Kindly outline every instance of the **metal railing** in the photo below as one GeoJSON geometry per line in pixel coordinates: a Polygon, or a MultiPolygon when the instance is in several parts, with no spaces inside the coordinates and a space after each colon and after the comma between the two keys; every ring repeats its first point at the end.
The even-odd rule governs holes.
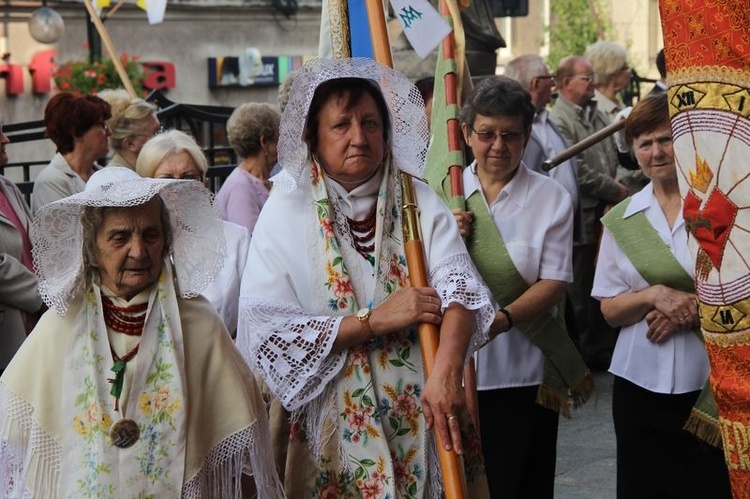
{"type": "MultiPolygon", "coordinates": [[[[153,91],[145,98],[158,107],[157,115],[164,128],[181,130],[193,136],[201,147],[207,159],[209,166],[207,177],[209,189],[216,193],[227,176],[231,173],[237,162],[236,154],[228,144],[226,137],[226,123],[234,108],[217,106],[190,105],[172,102],[159,91],[153,91]]],[[[44,133],[44,122],[39,120],[27,122],[3,124],[3,133],[15,144],[46,140],[44,133]]],[[[48,164],[51,158],[39,158],[41,159],[21,162],[10,162],[5,165],[0,165],[0,173],[5,175],[7,171],[20,171],[22,180],[15,183],[29,202],[33,186],[31,175],[32,167],[48,164]]]]}

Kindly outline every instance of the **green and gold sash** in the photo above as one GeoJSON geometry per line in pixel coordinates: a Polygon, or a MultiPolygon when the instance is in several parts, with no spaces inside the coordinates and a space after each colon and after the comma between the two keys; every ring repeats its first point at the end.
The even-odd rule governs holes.
{"type": "MultiPolygon", "coordinates": [[[[516,325],[545,355],[544,374],[537,398],[539,404],[570,418],[570,407],[577,408],[587,401],[595,389],[594,379],[566,331],[561,306],[556,318],[547,312],[543,312],[530,322],[516,325]]],[[[517,270],[510,256],[499,232],[479,192],[478,190],[467,199],[467,209],[473,212],[475,216],[471,234],[466,242],[468,250],[477,268],[500,306],[507,306],[524,293],[529,287],[517,270]]],[[[447,176],[445,182],[449,182],[447,176]]]]}
{"type": "MultiPolygon", "coordinates": [[[[695,293],[694,280],[684,269],[649,222],[642,211],[625,218],[623,216],[632,198],[627,198],[609,211],[601,220],[619,246],[638,272],[651,286],[661,284],[670,288],[689,293],[695,293]]],[[[721,436],[715,400],[707,379],[688,420],[684,428],[711,445],[721,447],[721,436]]],[[[704,340],[698,327],[691,329],[702,342],[704,340]]]]}

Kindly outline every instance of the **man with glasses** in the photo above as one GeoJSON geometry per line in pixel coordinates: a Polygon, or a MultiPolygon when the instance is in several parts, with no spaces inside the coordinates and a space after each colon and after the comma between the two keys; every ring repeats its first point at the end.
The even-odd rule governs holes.
{"type": "MultiPolygon", "coordinates": [[[[523,154],[523,163],[530,169],[554,179],[560,183],[570,195],[574,210],[574,225],[573,242],[580,242],[584,239],[578,182],[574,159],[564,161],[550,171],[545,171],[542,167],[543,162],[557,155],[570,146],[559,130],[549,118],[547,107],[551,100],[552,94],[556,87],[555,76],[550,74],[549,68],[540,56],[527,53],[508,62],[505,68],[505,76],[517,81],[529,93],[536,112],[532,125],[531,134],[523,154]]],[[[577,332],[571,328],[567,331],[576,344],[580,343],[577,332]]]]}
{"type": "MultiPolygon", "coordinates": [[[[580,338],[582,352],[590,368],[598,370],[607,370],[615,342],[615,331],[604,321],[598,304],[591,296],[600,229],[599,220],[607,206],[615,204],[629,195],[627,187],[616,180],[617,171],[616,146],[611,136],[585,150],[576,157],[576,164],[583,221],[583,234],[581,239],[574,242],[573,259],[574,283],[567,288],[572,307],[568,322],[570,329],[576,331],[580,338]]],[[[556,80],[560,94],[549,114],[549,118],[569,142],[574,144],[607,126],[610,122],[597,107],[595,99],[595,75],[591,63],[581,56],[570,56],[563,59],[558,66],[556,80]]]]}

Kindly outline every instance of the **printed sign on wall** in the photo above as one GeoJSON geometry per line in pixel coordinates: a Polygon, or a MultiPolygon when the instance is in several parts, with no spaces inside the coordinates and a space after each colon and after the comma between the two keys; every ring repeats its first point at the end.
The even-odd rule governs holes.
{"type": "Polygon", "coordinates": [[[301,67],[303,63],[314,56],[262,56],[256,48],[247,48],[240,57],[233,56],[208,58],[209,88],[261,86],[278,86],[287,76],[290,72],[301,67]]]}

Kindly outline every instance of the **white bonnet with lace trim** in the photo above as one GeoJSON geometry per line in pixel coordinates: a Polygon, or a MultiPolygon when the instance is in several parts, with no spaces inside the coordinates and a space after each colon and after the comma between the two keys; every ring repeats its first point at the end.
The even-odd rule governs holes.
{"type": "Polygon", "coordinates": [[[395,167],[417,177],[422,177],[427,149],[428,131],[423,100],[417,89],[403,73],[366,58],[346,59],[314,59],[305,64],[298,72],[294,80],[289,99],[281,118],[278,148],[278,155],[283,171],[274,177],[274,188],[287,192],[295,189],[303,170],[310,160],[308,146],[304,140],[305,125],[313,95],[320,84],[329,80],[343,78],[358,78],[370,80],[382,93],[390,114],[391,130],[389,147],[395,167]]]}
{"type": "Polygon", "coordinates": [[[83,230],[81,219],[85,207],[128,207],[141,205],[159,194],[169,214],[173,240],[171,252],[179,295],[185,298],[196,296],[215,279],[223,264],[226,254],[226,245],[219,215],[212,202],[213,196],[199,181],[143,178],[128,168],[110,166],[95,172],[88,181],[84,192],[42,206],[35,216],[31,232],[34,262],[41,295],[46,304],[61,316],[65,314],[72,299],[81,292],[86,280],[83,265],[83,230]]]}

